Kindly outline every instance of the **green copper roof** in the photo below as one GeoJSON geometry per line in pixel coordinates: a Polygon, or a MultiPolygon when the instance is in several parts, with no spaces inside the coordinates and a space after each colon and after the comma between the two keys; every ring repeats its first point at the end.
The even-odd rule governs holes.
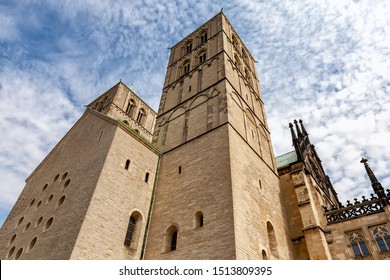
{"type": "Polygon", "coordinates": [[[285,154],[281,155],[277,157],[276,156],[276,161],[277,169],[280,169],[286,167],[290,164],[296,162],[298,158],[296,153],[295,150],[290,152],[289,152],[285,154]]]}

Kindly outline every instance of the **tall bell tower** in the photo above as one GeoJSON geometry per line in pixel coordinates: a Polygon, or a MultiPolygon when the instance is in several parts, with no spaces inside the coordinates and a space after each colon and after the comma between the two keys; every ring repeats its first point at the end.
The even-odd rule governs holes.
{"type": "Polygon", "coordinates": [[[172,47],[153,138],[153,143],[163,151],[151,221],[146,246],[145,259],[284,259],[289,258],[286,222],[283,218],[283,210],[280,200],[279,182],[262,98],[255,68],[255,61],[223,13],[215,16],[181,41],[172,47]]]}

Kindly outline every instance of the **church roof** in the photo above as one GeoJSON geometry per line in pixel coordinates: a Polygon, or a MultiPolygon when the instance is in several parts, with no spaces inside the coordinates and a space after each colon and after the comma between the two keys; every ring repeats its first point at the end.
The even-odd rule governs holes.
{"type": "Polygon", "coordinates": [[[292,151],[282,155],[276,157],[276,161],[277,169],[280,169],[289,166],[289,164],[296,162],[298,159],[297,155],[295,150],[293,151],[292,151]]]}

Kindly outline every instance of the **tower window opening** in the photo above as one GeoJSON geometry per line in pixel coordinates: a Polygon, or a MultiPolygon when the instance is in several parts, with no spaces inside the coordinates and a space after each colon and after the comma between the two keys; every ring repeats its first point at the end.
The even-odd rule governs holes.
{"type": "Polygon", "coordinates": [[[181,174],[182,172],[182,167],[180,165],[178,169],[178,174],[181,174]]]}
{"type": "Polygon", "coordinates": [[[191,92],[191,86],[189,86],[189,92],[191,92]]]}
{"type": "Polygon", "coordinates": [[[189,42],[186,46],[186,54],[190,53],[192,50],[192,42],[189,42]]]}
{"type": "Polygon", "coordinates": [[[203,227],[204,223],[204,217],[202,212],[200,211],[196,213],[195,216],[195,226],[196,228],[201,227],[203,227]]]}
{"type": "Polygon", "coordinates": [[[184,66],[184,73],[186,73],[190,72],[190,63],[186,63],[184,66]]]}
{"type": "Polygon", "coordinates": [[[125,165],[125,169],[128,170],[131,162],[129,159],[127,159],[125,165]]]}
{"type": "Polygon", "coordinates": [[[208,39],[207,32],[205,32],[200,36],[201,38],[201,43],[204,44],[206,43],[208,39]]]}
{"type": "Polygon", "coordinates": [[[127,230],[125,239],[124,244],[126,247],[130,247],[130,246],[136,223],[136,220],[132,215],[129,220],[129,222],[127,230]]]}
{"type": "Polygon", "coordinates": [[[199,59],[200,63],[204,63],[206,60],[206,52],[202,52],[199,56],[199,59]]]}
{"type": "Polygon", "coordinates": [[[138,114],[137,119],[136,121],[140,124],[142,124],[144,119],[145,113],[144,109],[140,109],[139,113],[138,114]]]}
{"type": "Polygon", "coordinates": [[[129,99],[131,100],[129,101],[126,109],[126,114],[127,114],[132,117],[135,107],[136,109],[136,104],[134,100],[133,99],[129,99]]]}
{"type": "Polygon", "coordinates": [[[148,171],[145,175],[145,182],[147,183],[149,179],[149,173],[148,171]]]}

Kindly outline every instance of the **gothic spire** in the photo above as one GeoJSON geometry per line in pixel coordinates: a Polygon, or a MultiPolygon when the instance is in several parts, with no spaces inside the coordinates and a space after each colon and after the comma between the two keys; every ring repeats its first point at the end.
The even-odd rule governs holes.
{"type": "Polygon", "coordinates": [[[372,187],[374,191],[378,196],[379,197],[384,197],[385,195],[384,190],[381,184],[377,179],[367,162],[368,160],[364,158],[361,158],[363,159],[359,162],[363,163],[369,178],[371,182],[372,187]]]}
{"type": "Polygon", "coordinates": [[[309,134],[307,133],[303,124],[303,122],[300,118],[299,120],[299,124],[300,123],[303,135],[306,136],[309,134]]]}
{"type": "Polygon", "coordinates": [[[298,125],[298,121],[296,120],[294,120],[294,124],[295,124],[298,136],[298,138],[304,137],[303,136],[303,135],[298,125]]]}
{"type": "Polygon", "coordinates": [[[293,141],[294,144],[294,142],[297,138],[297,137],[293,128],[293,124],[291,123],[289,123],[289,125],[293,141]]]}

